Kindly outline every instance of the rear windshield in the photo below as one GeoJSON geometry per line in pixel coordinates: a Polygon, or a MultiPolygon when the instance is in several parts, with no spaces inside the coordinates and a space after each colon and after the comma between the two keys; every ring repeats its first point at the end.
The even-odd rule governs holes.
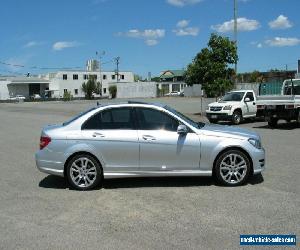
{"type": "Polygon", "coordinates": [[[67,121],[62,124],[64,126],[68,125],[79,118],[88,113],[91,111],[96,109],[96,107],[92,107],[94,108],[91,108],[83,112],[82,112],[76,116],[72,118],[68,121],[67,121]]]}

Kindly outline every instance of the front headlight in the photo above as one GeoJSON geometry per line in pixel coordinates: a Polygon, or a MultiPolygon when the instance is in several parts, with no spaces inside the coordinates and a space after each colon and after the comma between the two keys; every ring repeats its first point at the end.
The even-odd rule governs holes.
{"type": "Polygon", "coordinates": [[[249,138],[251,139],[248,139],[249,143],[253,145],[255,148],[260,149],[261,149],[261,142],[258,140],[253,138],[249,138]]]}
{"type": "Polygon", "coordinates": [[[224,106],[223,109],[224,110],[231,110],[232,106],[230,105],[226,105],[228,106],[224,106]]]}

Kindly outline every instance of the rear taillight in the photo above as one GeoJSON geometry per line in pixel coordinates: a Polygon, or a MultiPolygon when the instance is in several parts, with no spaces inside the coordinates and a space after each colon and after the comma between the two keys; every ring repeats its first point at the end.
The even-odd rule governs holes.
{"type": "Polygon", "coordinates": [[[288,109],[294,109],[294,105],[285,105],[285,108],[288,109]]]}
{"type": "Polygon", "coordinates": [[[47,136],[41,136],[40,139],[40,150],[41,150],[47,146],[51,141],[51,138],[47,136]]]}
{"type": "Polygon", "coordinates": [[[257,105],[257,109],[260,110],[265,109],[265,106],[263,105],[257,105]]]}

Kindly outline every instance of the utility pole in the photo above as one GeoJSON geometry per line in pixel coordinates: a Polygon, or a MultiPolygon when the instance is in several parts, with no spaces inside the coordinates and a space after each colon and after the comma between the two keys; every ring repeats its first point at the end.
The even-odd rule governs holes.
{"type": "MultiPolygon", "coordinates": [[[[237,0],[234,0],[234,39],[236,50],[236,52],[238,47],[237,44],[237,0]]],[[[235,63],[235,83],[237,83],[237,60],[235,63]]]]}
{"type": "Polygon", "coordinates": [[[120,64],[119,60],[120,62],[120,57],[119,56],[114,59],[116,64],[116,68],[117,82],[119,82],[119,62],[120,64]]]}
{"type": "Polygon", "coordinates": [[[100,91],[101,97],[102,95],[102,82],[101,67],[101,62],[102,56],[106,55],[105,54],[105,51],[102,51],[100,55],[97,50],[96,52],[96,56],[99,56],[99,74],[100,80],[99,78],[100,85],[100,89],[101,87],[100,91]]]}

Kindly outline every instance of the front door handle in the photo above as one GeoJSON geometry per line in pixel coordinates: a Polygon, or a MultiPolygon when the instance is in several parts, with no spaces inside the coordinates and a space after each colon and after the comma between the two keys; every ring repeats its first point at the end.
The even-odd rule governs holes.
{"type": "Polygon", "coordinates": [[[142,138],[147,141],[152,141],[156,140],[155,137],[154,137],[150,135],[143,135],[142,138]]]}
{"type": "Polygon", "coordinates": [[[95,137],[105,137],[105,135],[103,135],[103,134],[98,132],[94,132],[92,136],[95,137]]]}

